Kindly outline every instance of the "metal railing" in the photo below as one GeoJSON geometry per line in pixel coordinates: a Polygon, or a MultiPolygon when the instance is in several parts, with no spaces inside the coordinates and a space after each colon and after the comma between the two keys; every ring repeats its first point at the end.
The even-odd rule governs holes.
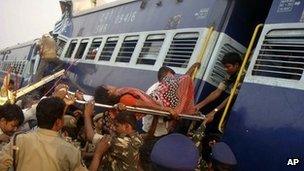
{"type": "Polygon", "coordinates": [[[229,109],[232,104],[232,102],[233,98],[236,93],[239,83],[240,83],[242,74],[249,59],[251,51],[258,34],[259,29],[263,27],[263,24],[258,24],[255,29],[249,45],[244,58],[240,69],[233,87],[231,91],[230,95],[228,99],[228,101],[225,107],[225,109],[221,118],[220,122],[218,126],[218,130],[221,132],[223,132],[223,130],[224,124],[226,120],[225,119],[227,115],[229,109]]]}
{"type": "MultiPolygon", "coordinates": [[[[157,110],[150,109],[138,107],[126,106],[126,110],[131,112],[135,112],[143,114],[155,115],[165,117],[169,117],[172,115],[168,112],[157,110]]],[[[178,115],[181,119],[185,119],[198,121],[202,121],[206,118],[203,116],[197,116],[184,114],[180,114],[178,115]]],[[[97,103],[93,104],[97,107],[105,108],[110,109],[115,109],[118,107],[115,105],[109,105],[97,103]]],[[[80,104],[84,104],[89,103],[86,101],[76,100],[76,102],[80,104]]]]}
{"type": "MultiPolygon", "coordinates": [[[[211,26],[208,30],[207,35],[205,40],[204,38],[204,42],[203,45],[200,50],[196,62],[200,62],[201,63],[203,59],[205,53],[208,46],[208,44],[212,35],[214,28],[212,27],[211,26]]],[[[196,74],[197,74],[198,69],[196,67],[195,69],[192,76],[190,77],[193,79],[194,79],[196,74]]]]}

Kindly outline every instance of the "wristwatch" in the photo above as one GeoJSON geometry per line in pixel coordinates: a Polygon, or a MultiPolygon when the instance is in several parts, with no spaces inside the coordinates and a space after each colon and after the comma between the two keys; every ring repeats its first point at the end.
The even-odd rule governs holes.
{"type": "Polygon", "coordinates": [[[220,109],[216,108],[215,107],[214,112],[218,112],[219,110],[220,109]]]}

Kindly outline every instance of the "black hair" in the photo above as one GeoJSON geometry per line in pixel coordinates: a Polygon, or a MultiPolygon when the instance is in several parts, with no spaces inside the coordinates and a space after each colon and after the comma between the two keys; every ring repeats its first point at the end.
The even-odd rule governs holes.
{"type": "Polygon", "coordinates": [[[158,75],[158,80],[159,82],[162,81],[162,80],[166,75],[168,72],[172,73],[174,76],[175,72],[173,69],[172,69],[166,66],[162,66],[159,70],[158,73],[157,77],[158,75]]]}
{"type": "Polygon", "coordinates": [[[51,96],[54,91],[54,88],[55,80],[53,80],[49,82],[44,85],[40,88],[39,89],[39,95],[42,96],[51,96]]]}
{"type": "Polygon", "coordinates": [[[114,104],[118,103],[118,97],[114,97],[109,94],[108,89],[106,89],[104,85],[100,85],[102,86],[98,86],[95,90],[94,97],[96,103],[106,104],[110,105],[114,105],[114,104]]]}
{"type": "Polygon", "coordinates": [[[14,85],[15,84],[14,80],[10,79],[9,81],[9,85],[10,84],[14,85]]]}
{"type": "Polygon", "coordinates": [[[136,118],[134,114],[134,113],[126,111],[121,111],[123,112],[119,112],[115,119],[116,122],[122,124],[126,124],[126,123],[131,125],[134,130],[136,129],[136,118]]]}
{"type": "Polygon", "coordinates": [[[57,97],[49,97],[51,98],[46,98],[41,100],[37,106],[36,110],[36,114],[38,125],[40,128],[51,129],[54,125],[57,119],[61,119],[63,116],[63,114],[65,106],[65,102],[61,99],[57,97]]]}
{"type": "Polygon", "coordinates": [[[65,132],[67,132],[68,136],[72,138],[72,140],[78,139],[77,138],[77,133],[78,135],[77,128],[67,127],[68,126],[63,126],[62,130],[60,131],[65,132]]]}
{"type": "Polygon", "coordinates": [[[228,52],[230,53],[226,53],[223,57],[221,61],[221,62],[223,65],[227,64],[231,64],[233,65],[237,64],[241,65],[242,64],[242,60],[240,55],[238,53],[234,52],[228,52]]]}
{"type": "Polygon", "coordinates": [[[4,118],[7,121],[11,121],[15,120],[18,121],[19,125],[21,125],[24,121],[24,115],[21,109],[18,105],[14,104],[5,104],[2,106],[0,106],[0,118],[4,118]]]}

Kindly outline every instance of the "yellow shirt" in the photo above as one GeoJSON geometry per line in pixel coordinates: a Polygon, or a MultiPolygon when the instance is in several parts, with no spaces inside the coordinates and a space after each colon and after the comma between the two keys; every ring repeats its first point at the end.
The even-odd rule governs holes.
{"type": "MultiPolygon", "coordinates": [[[[1,142],[0,140],[0,150],[1,150],[3,146],[7,144],[6,142],[1,142]]],[[[0,129],[0,135],[4,134],[1,128],[0,129]]]]}
{"type": "MultiPolygon", "coordinates": [[[[18,134],[16,141],[16,146],[18,149],[16,153],[17,171],[71,171],[76,170],[78,171],[87,170],[81,163],[81,158],[80,151],[71,144],[62,139],[59,135],[59,133],[51,130],[38,128],[37,131],[30,132],[25,134],[18,134]]],[[[0,171],[6,170],[13,165],[13,141],[12,141],[4,147],[0,153],[0,171]]]]}
{"type": "Polygon", "coordinates": [[[4,105],[5,103],[9,101],[12,105],[14,102],[14,96],[12,91],[5,89],[2,85],[0,92],[0,105],[4,105]]]}

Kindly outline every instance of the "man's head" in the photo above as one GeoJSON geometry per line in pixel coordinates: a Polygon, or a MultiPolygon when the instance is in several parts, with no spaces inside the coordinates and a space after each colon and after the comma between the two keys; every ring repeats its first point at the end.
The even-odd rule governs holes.
{"type": "Polygon", "coordinates": [[[49,97],[51,98],[46,98],[41,100],[37,106],[36,110],[36,114],[38,125],[41,128],[48,129],[56,131],[58,131],[63,127],[64,123],[63,117],[65,105],[65,102],[61,99],[57,97],[49,97]]]}
{"type": "Polygon", "coordinates": [[[100,85],[102,86],[97,87],[94,94],[94,98],[96,103],[100,103],[104,104],[113,105],[117,103],[117,99],[113,92],[114,92],[116,88],[112,86],[104,85],[100,85]]]}
{"type": "Polygon", "coordinates": [[[165,76],[168,76],[166,75],[170,74],[174,75],[175,73],[176,72],[172,69],[166,66],[163,66],[159,69],[158,74],[158,81],[161,82],[165,76]]]}
{"type": "Polygon", "coordinates": [[[54,89],[53,96],[58,97],[62,99],[64,99],[68,93],[68,89],[69,89],[68,85],[61,83],[57,85],[54,89]]]}
{"type": "Polygon", "coordinates": [[[119,112],[115,119],[116,132],[120,134],[121,133],[129,134],[133,133],[136,128],[136,118],[134,114],[134,113],[129,112],[125,111],[119,112]]]}
{"type": "Polygon", "coordinates": [[[221,62],[225,67],[226,72],[230,75],[232,75],[236,73],[239,69],[242,63],[242,61],[241,57],[238,53],[232,52],[228,52],[230,53],[225,54],[222,59],[221,62]]]}
{"type": "Polygon", "coordinates": [[[11,91],[13,91],[15,87],[14,84],[15,86],[15,82],[12,80],[10,80],[8,85],[8,89],[11,91]]]}
{"type": "Polygon", "coordinates": [[[22,111],[20,107],[14,104],[6,104],[0,107],[0,127],[4,133],[8,135],[12,135],[23,122],[24,120],[24,116],[22,111]]]}

